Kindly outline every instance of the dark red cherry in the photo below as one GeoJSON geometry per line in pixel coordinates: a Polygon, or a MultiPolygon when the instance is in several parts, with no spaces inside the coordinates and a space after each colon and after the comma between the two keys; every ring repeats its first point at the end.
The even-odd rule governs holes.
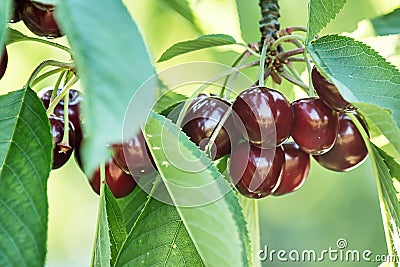
{"type": "Polygon", "coordinates": [[[3,77],[7,68],[8,62],[8,55],[6,47],[4,47],[3,50],[0,62],[0,80],[3,77]]]}
{"type": "Polygon", "coordinates": [[[75,139],[74,126],[70,122],[68,130],[69,136],[69,144],[63,144],[62,142],[64,134],[64,119],[60,117],[51,114],[49,118],[51,127],[51,131],[53,138],[53,164],[52,169],[57,169],[64,165],[68,160],[71,156],[73,149],[75,145],[75,139]]]}
{"type": "MultiPolygon", "coordinates": [[[[68,113],[69,119],[75,127],[75,143],[76,147],[80,146],[82,139],[82,129],[80,113],[80,104],[82,100],[82,96],[80,92],[71,88],[69,91],[68,109],[68,113]]],[[[48,108],[53,90],[52,88],[47,87],[38,92],[38,96],[43,102],[46,109],[48,108]]],[[[53,112],[57,116],[64,117],[64,100],[62,99],[55,108],[53,112]]],[[[61,90],[59,89],[57,95],[61,90]]]]}
{"type": "MultiPolygon", "coordinates": [[[[126,196],[132,192],[136,185],[135,179],[130,175],[121,170],[117,164],[111,159],[107,162],[105,166],[105,170],[106,182],[111,191],[116,198],[121,198],[126,196]]],[[[96,193],[100,195],[100,168],[98,168],[93,175],[89,181],[91,186],[96,193]]]]}
{"type": "MultiPolygon", "coordinates": [[[[200,147],[200,149],[204,150],[216,128],[223,117],[231,105],[230,103],[222,99],[215,97],[198,97],[188,110],[183,120],[183,126],[182,130],[190,137],[191,141],[200,147]]],[[[233,124],[233,121],[230,115],[217,135],[215,143],[211,148],[211,159],[218,159],[230,153],[231,151],[231,142],[235,141],[236,130],[233,124]]]]}
{"type": "Polygon", "coordinates": [[[237,116],[235,114],[234,119],[235,125],[240,129],[244,137],[248,139],[252,143],[256,144],[264,148],[271,148],[279,145],[289,137],[292,126],[292,113],[289,102],[287,100],[280,92],[264,87],[254,87],[240,93],[233,104],[233,110],[237,116]]]}
{"type": "Polygon", "coordinates": [[[13,7],[12,8],[12,14],[11,14],[12,16],[9,21],[11,23],[15,23],[20,21],[21,20],[19,10],[19,2],[21,2],[21,0],[13,0],[12,3],[13,7]]]}
{"type": "Polygon", "coordinates": [[[54,15],[55,6],[48,4],[43,4],[39,2],[32,0],[21,0],[19,8],[21,17],[28,29],[38,36],[42,36],[50,38],[54,38],[62,36],[62,34],[56,21],[54,15]]]}
{"type": "Polygon", "coordinates": [[[339,131],[338,136],[334,145],[331,150],[326,153],[322,155],[314,156],[314,159],[320,164],[326,168],[335,171],[342,172],[351,170],[355,168],[361,164],[365,160],[368,153],[366,146],[360,133],[354,124],[348,116],[344,114],[340,114],[339,121],[339,131]]]}
{"type": "Polygon", "coordinates": [[[281,147],[267,149],[263,149],[247,142],[243,142],[236,147],[232,152],[229,164],[229,170],[232,182],[240,193],[245,196],[252,198],[261,198],[269,195],[274,192],[279,185],[281,174],[283,170],[285,162],[285,157],[281,147]]]}
{"type": "Polygon", "coordinates": [[[311,154],[321,154],[325,153],[330,149],[331,149],[335,142],[339,128],[338,113],[331,109],[319,98],[308,98],[297,100],[291,104],[293,112],[294,119],[293,123],[292,136],[294,140],[304,152],[311,154]]]}
{"type": "Polygon", "coordinates": [[[113,144],[112,146],[113,156],[115,161],[123,171],[131,174],[136,177],[144,176],[156,171],[155,165],[145,140],[142,131],[127,143],[119,144],[113,144]]]}
{"type": "Polygon", "coordinates": [[[330,82],[318,72],[317,68],[314,66],[312,70],[312,81],[314,88],[322,101],[331,108],[337,111],[348,111],[355,110],[355,107],[353,106],[343,98],[338,89],[335,85],[330,82]]]}
{"type": "Polygon", "coordinates": [[[287,194],[295,191],[301,187],[305,181],[305,180],[308,175],[310,166],[310,156],[299,148],[300,147],[296,144],[292,142],[290,143],[286,143],[282,145],[285,156],[285,164],[284,169],[281,176],[281,181],[279,186],[273,195],[277,196],[287,194]]]}

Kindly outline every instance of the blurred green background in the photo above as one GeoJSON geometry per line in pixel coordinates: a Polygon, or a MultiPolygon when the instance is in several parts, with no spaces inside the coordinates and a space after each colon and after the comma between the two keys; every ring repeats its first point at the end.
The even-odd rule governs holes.
{"type": "MultiPolygon", "coordinates": [[[[375,254],[387,254],[375,180],[368,160],[359,168],[348,173],[335,173],[321,168],[313,160],[310,175],[302,189],[293,194],[277,198],[269,197],[260,201],[261,245],[275,250],[312,249],[319,251],[330,248],[336,249],[336,241],[341,238],[347,239],[348,249],[371,250],[375,254]]],[[[92,191],[86,179],[72,159],[66,166],[59,170],[53,171],[49,180],[49,228],[47,266],[89,266],[96,222],[98,197],[92,191]]],[[[148,44],[153,58],[157,60],[166,48],[176,42],[198,37],[201,33],[182,17],[168,7],[167,0],[124,1],[135,19],[148,44]]],[[[203,33],[221,33],[230,34],[240,41],[242,35],[245,42],[254,42],[259,39],[258,24],[259,16],[258,0],[236,0],[241,14],[239,19],[234,0],[190,0],[199,25],[203,33]]],[[[324,30],[323,34],[348,32],[353,37],[368,43],[399,68],[400,59],[396,51],[400,44],[398,37],[374,37],[368,21],[358,22],[389,12],[400,5],[400,0],[349,0],[341,14],[324,30]]],[[[43,45],[30,42],[9,45],[9,66],[5,76],[0,82],[1,94],[18,89],[24,85],[33,69],[43,60],[48,58],[68,60],[63,53],[43,45]]],[[[157,65],[159,71],[182,63],[196,61],[211,61],[230,65],[237,54],[232,49],[240,51],[240,47],[223,47],[184,55],[157,65]]],[[[307,0],[280,0],[282,27],[307,24],[307,0]]],[[[378,266],[377,262],[365,263],[344,262],[292,263],[271,262],[265,261],[264,266],[281,266],[285,265],[302,266],[378,266]]],[[[286,92],[291,99],[300,95],[299,90],[286,83],[280,88],[286,92]]],[[[30,35],[21,22],[13,26],[30,35]]],[[[245,72],[252,79],[256,79],[256,70],[245,72]]],[[[39,85],[35,90],[53,83],[51,79],[39,85]]],[[[60,38],[57,42],[66,43],[66,38],[60,38]]],[[[133,71],[139,67],[132,62],[133,71]]],[[[304,70],[304,66],[298,65],[300,71],[304,70]]],[[[250,84],[238,84],[244,88],[250,84]]],[[[211,70],[198,70],[206,72],[211,70]]]]}

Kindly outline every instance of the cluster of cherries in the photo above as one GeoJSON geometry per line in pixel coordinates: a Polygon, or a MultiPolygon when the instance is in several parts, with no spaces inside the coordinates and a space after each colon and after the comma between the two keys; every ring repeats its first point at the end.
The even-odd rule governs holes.
{"type": "MultiPolygon", "coordinates": [[[[345,112],[350,104],[341,97],[334,85],[330,83],[314,68],[312,72],[312,81],[320,98],[314,97],[297,100],[290,104],[283,94],[275,90],[264,87],[254,87],[241,92],[232,104],[225,100],[215,96],[199,95],[191,104],[184,117],[182,130],[202,149],[210,151],[211,159],[216,160],[230,154],[229,173],[233,183],[242,195],[253,198],[260,198],[270,195],[283,195],[294,191],[301,187],[307,177],[310,166],[310,154],[321,165],[333,171],[348,171],[360,165],[367,156],[367,150],[360,132],[345,112]],[[291,135],[294,142],[287,142],[291,135]]],[[[137,179],[155,172],[156,168],[141,131],[136,137],[126,143],[110,145],[113,156],[105,166],[107,184],[116,197],[125,197],[135,188],[137,179]]],[[[82,167],[79,150],[83,139],[79,106],[82,97],[79,91],[70,89],[68,107],[64,109],[64,100],[58,103],[49,119],[53,136],[53,169],[61,168],[69,159],[73,152],[78,163],[82,167]],[[65,125],[63,110],[68,110],[69,124],[65,125]]],[[[54,16],[54,5],[40,3],[33,0],[14,0],[14,11],[10,23],[21,21],[36,35],[48,38],[54,38],[62,36],[54,16]]],[[[38,94],[47,109],[53,94],[53,89],[45,89],[38,94]]],[[[100,182],[100,172],[99,168],[89,180],[93,190],[99,194],[100,182]]],[[[7,51],[4,47],[0,63],[0,78],[5,74],[8,58],[7,51]]]]}
{"type": "MultiPolygon", "coordinates": [[[[142,133],[141,132],[128,143],[120,144],[115,144],[111,146],[113,152],[113,156],[105,165],[106,182],[115,197],[119,198],[128,195],[135,188],[137,179],[142,176],[147,175],[155,171],[154,163],[151,158],[142,133]]],[[[70,89],[68,99],[68,119],[69,121],[67,130],[65,131],[64,101],[62,99],[55,107],[53,113],[49,118],[53,140],[53,163],[52,168],[57,169],[61,167],[70,159],[73,153],[79,167],[83,167],[80,155],[81,144],[84,140],[82,132],[82,121],[80,113],[80,105],[82,98],[81,94],[78,90],[70,89]],[[65,138],[64,133],[68,133],[68,138],[65,138]]],[[[48,108],[53,94],[53,89],[44,88],[38,94],[46,109],[48,108]]],[[[100,168],[98,168],[89,180],[91,186],[96,193],[100,193],[100,168]]]]}
{"type": "MultiPolygon", "coordinates": [[[[55,19],[54,13],[55,5],[45,4],[32,0],[13,0],[13,13],[11,18],[9,22],[14,23],[18,22],[22,20],[28,29],[36,35],[48,38],[53,38],[60,37],[63,35],[61,32],[55,19]]],[[[5,72],[7,66],[8,60],[8,56],[7,52],[6,47],[4,47],[0,61],[0,79],[2,78],[5,72]]]]}
{"type": "Polygon", "coordinates": [[[314,68],[312,72],[313,84],[320,97],[312,97],[297,100],[290,104],[283,94],[275,90],[264,87],[254,87],[241,92],[232,104],[214,96],[208,97],[202,94],[194,100],[185,116],[183,123],[183,130],[203,151],[206,146],[212,144],[211,153],[212,159],[217,159],[230,154],[229,173],[233,184],[242,195],[252,198],[260,198],[270,195],[278,196],[293,192],[302,186],[308,174],[310,166],[310,154],[320,164],[328,169],[341,172],[353,169],[361,164],[367,156],[367,150],[361,134],[353,122],[343,111],[349,111],[351,105],[342,98],[333,84],[329,82],[314,68]],[[220,121],[231,108],[232,113],[223,123],[223,127],[218,133],[214,133],[220,121]],[[290,135],[294,142],[288,142],[290,135]],[[215,140],[209,140],[213,135],[215,140]]]}
{"type": "MultiPolygon", "coordinates": [[[[362,137],[352,120],[342,111],[349,108],[349,103],[328,92],[334,85],[330,83],[314,68],[312,73],[313,83],[321,98],[313,97],[296,100],[291,105],[282,93],[265,87],[253,87],[241,92],[232,104],[218,97],[201,94],[193,100],[183,118],[182,129],[199,148],[208,151],[212,160],[217,160],[230,154],[229,173],[233,184],[242,195],[252,198],[260,198],[270,195],[278,196],[293,192],[302,186],[308,174],[310,166],[310,154],[321,165],[333,171],[348,171],[360,165],[366,157],[368,152],[362,137]],[[294,141],[287,141],[291,136],[294,141]]],[[[115,197],[124,197],[134,189],[139,178],[157,172],[142,131],[127,143],[110,145],[113,157],[105,164],[106,182],[115,197]]],[[[53,170],[63,166],[71,156],[73,150],[78,165],[82,167],[79,150],[83,139],[79,106],[82,94],[72,88],[69,92],[68,115],[69,120],[68,131],[64,131],[64,100],[58,103],[49,119],[51,125],[54,146],[53,155],[53,170]],[[64,138],[64,132],[68,132],[68,139],[64,138]]],[[[48,109],[53,90],[45,88],[37,94],[48,109]]],[[[100,169],[98,169],[89,180],[95,192],[99,193],[100,185],[100,169]]]]}

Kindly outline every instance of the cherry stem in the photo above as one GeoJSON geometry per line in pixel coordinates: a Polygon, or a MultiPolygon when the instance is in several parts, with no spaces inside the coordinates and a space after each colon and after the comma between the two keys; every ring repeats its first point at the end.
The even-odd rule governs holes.
{"type": "Polygon", "coordinates": [[[279,72],[279,75],[287,80],[292,83],[298,86],[303,89],[307,92],[307,90],[310,88],[300,80],[298,80],[288,73],[287,70],[282,71],[284,72],[279,72]]]}
{"type": "MultiPolygon", "coordinates": [[[[232,112],[232,106],[230,106],[227,110],[224,115],[218,123],[211,135],[205,148],[205,153],[209,155],[211,159],[211,155],[210,150],[212,146],[212,144],[214,144],[217,137],[223,126],[231,114],[232,112]]],[[[229,133],[228,134],[229,136],[229,133]]]]}
{"type": "Polygon", "coordinates": [[[72,80],[72,78],[74,74],[74,72],[70,70],[68,70],[65,77],[64,82],[64,87],[71,78],[72,80]]]}
{"type": "Polygon", "coordinates": [[[52,46],[67,52],[70,54],[72,54],[72,50],[69,48],[60,44],[49,41],[45,39],[38,38],[32,37],[26,37],[22,40],[19,41],[32,41],[41,43],[52,46]]]}
{"type": "Polygon", "coordinates": [[[297,80],[302,81],[302,79],[299,73],[296,68],[295,68],[291,62],[286,63],[288,64],[283,64],[283,67],[289,70],[294,76],[297,80]]]}
{"type": "Polygon", "coordinates": [[[309,96],[312,97],[314,96],[314,88],[312,82],[312,76],[311,72],[312,72],[311,60],[308,55],[306,49],[303,54],[306,61],[307,68],[309,80],[309,96]]]}
{"type": "Polygon", "coordinates": [[[236,43],[236,44],[241,46],[245,48],[246,48],[247,52],[248,52],[254,56],[259,58],[260,56],[260,54],[259,54],[247,45],[243,43],[236,43]]]}
{"type": "Polygon", "coordinates": [[[181,111],[180,111],[178,119],[176,125],[180,126],[182,124],[183,120],[184,117],[190,105],[195,97],[203,91],[209,86],[213,84],[217,81],[226,76],[236,72],[236,71],[252,67],[259,65],[259,61],[254,61],[235,68],[231,68],[216,75],[207,81],[202,84],[199,88],[194,91],[190,97],[186,100],[184,105],[181,111]]]}
{"type": "Polygon", "coordinates": [[[69,106],[68,108],[69,100],[69,94],[66,94],[64,97],[64,132],[62,141],[61,141],[63,145],[70,146],[69,143],[69,106]]]}
{"type": "Polygon", "coordinates": [[[303,54],[305,50],[304,48],[298,48],[296,49],[295,49],[285,52],[278,54],[277,57],[278,58],[281,60],[283,60],[291,57],[295,55],[303,54]]]}
{"type": "MultiPolygon", "coordinates": [[[[238,56],[231,65],[231,67],[234,67],[239,64],[239,63],[244,56],[247,52],[247,51],[243,53],[238,56]]],[[[226,86],[230,77],[231,76],[227,76],[225,79],[225,80],[220,93],[220,97],[223,97],[225,93],[226,86]]]]}
{"type": "Polygon", "coordinates": [[[265,67],[266,55],[268,48],[267,41],[265,40],[263,45],[261,55],[259,69],[259,85],[263,87],[264,85],[265,87],[265,81],[264,77],[265,73],[265,67]]]}
{"type": "Polygon", "coordinates": [[[273,43],[271,47],[271,51],[275,51],[279,45],[283,42],[294,40],[298,40],[302,42],[305,42],[305,37],[298,35],[287,35],[279,38],[273,43]]]}
{"type": "Polygon", "coordinates": [[[64,68],[57,68],[52,70],[51,70],[39,76],[32,81],[32,85],[31,86],[33,87],[43,80],[47,78],[64,70],[64,68]]]}
{"type": "MultiPolygon", "coordinates": [[[[66,72],[65,69],[59,76],[53,88],[53,89],[50,99],[50,103],[54,101],[54,100],[57,95],[58,89],[61,83],[61,81],[64,76],[66,72]]],[[[54,108],[50,110],[50,108],[48,108],[47,112],[51,113],[49,114],[53,113],[54,108]]]]}
{"type": "Polygon", "coordinates": [[[293,27],[289,27],[285,29],[286,32],[291,33],[296,31],[307,32],[307,28],[303,26],[291,26],[293,27]]]}
{"type": "Polygon", "coordinates": [[[303,48],[303,46],[301,44],[298,40],[292,40],[288,41],[294,44],[299,48],[303,48]]]}
{"type": "Polygon", "coordinates": [[[60,67],[58,68],[66,69],[70,69],[70,70],[74,69],[74,65],[73,63],[69,63],[61,62],[53,60],[48,60],[41,62],[32,73],[28,80],[26,84],[27,87],[31,87],[31,85],[34,80],[40,72],[40,71],[46,67],[51,66],[60,67]]]}
{"type": "MultiPolygon", "coordinates": [[[[267,77],[271,74],[271,69],[269,66],[265,71],[264,76],[264,80],[268,78],[267,77]]],[[[250,87],[255,87],[259,86],[260,80],[258,80],[250,87]]]]}
{"type": "MultiPolygon", "coordinates": [[[[228,98],[229,100],[230,95],[233,90],[234,85],[239,75],[240,71],[238,69],[235,73],[234,71],[233,78],[231,80],[230,86],[228,86],[227,91],[223,98],[227,100],[228,98]]],[[[239,62],[239,66],[242,66],[247,60],[250,56],[250,54],[246,52],[243,57],[240,63],[239,62]]]]}
{"type": "Polygon", "coordinates": [[[68,93],[71,88],[71,87],[80,79],[75,76],[74,78],[70,80],[67,84],[54,99],[54,100],[50,102],[49,107],[46,113],[48,117],[52,113],[54,109],[60,100],[63,99],[66,94],[68,94],[68,93]]]}
{"type": "Polygon", "coordinates": [[[303,58],[299,58],[291,57],[287,59],[289,62],[304,62],[307,61],[303,58]]]}

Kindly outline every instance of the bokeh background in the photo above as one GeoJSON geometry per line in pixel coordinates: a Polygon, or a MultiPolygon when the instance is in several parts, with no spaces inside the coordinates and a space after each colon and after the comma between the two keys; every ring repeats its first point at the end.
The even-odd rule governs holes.
{"type": "MultiPolygon", "coordinates": [[[[348,242],[348,249],[371,250],[375,254],[386,254],[386,248],[375,179],[368,159],[359,169],[346,173],[335,173],[321,168],[313,160],[310,175],[304,186],[296,193],[277,198],[269,197],[260,201],[260,213],[261,245],[275,250],[310,249],[321,251],[330,247],[336,249],[336,241],[342,237],[348,242]]],[[[259,39],[258,22],[259,16],[258,0],[236,0],[240,13],[238,15],[235,0],[190,0],[199,27],[195,27],[167,6],[167,0],[124,0],[145,38],[154,61],[173,43],[198,37],[203,33],[226,33],[246,42],[254,42],[259,39]]],[[[98,196],[92,192],[86,178],[71,159],[66,166],[51,173],[48,190],[49,204],[49,226],[47,266],[57,267],[68,266],[89,266],[90,262],[97,214],[98,196]]],[[[400,5],[400,0],[349,0],[341,14],[320,34],[343,33],[368,43],[399,68],[400,64],[399,50],[400,42],[398,37],[375,37],[367,19],[389,12],[400,5]]],[[[9,57],[9,66],[5,76],[0,82],[0,89],[2,94],[22,87],[35,67],[42,61],[49,58],[63,60],[68,60],[67,55],[45,45],[30,42],[15,43],[8,47],[9,57]]],[[[205,50],[181,56],[156,66],[159,71],[183,63],[195,61],[211,61],[231,65],[241,47],[224,47],[205,50]]],[[[307,0],[280,0],[282,27],[307,24],[307,0]]],[[[377,262],[365,263],[324,262],[314,263],[282,263],[265,261],[264,266],[378,266],[377,262]]],[[[286,82],[280,88],[292,99],[301,96],[301,91],[286,82]]],[[[30,34],[21,22],[12,26],[29,35],[30,34]]],[[[49,79],[41,83],[35,90],[53,84],[53,80],[49,79]]],[[[252,79],[256,79],[256,70],[244,72],[252,79]]],[[[132,72],[139,68],[132,61],[132,72]]],[[[61,38],[56,42],[67,43],[66,38],[61,38]]],[[[304,66],[297,64],[299,71],[304,71],[304,66]]],[[[249,84],[238,84],[237,87],[245,88],[249,84]]],[[[197,70],[207,72],[212,74],[212,70],[197,70]]],[[[105,14],[111,17],[118,14],[105,14]]],[[[116,95],[119,88],[115,88],[116,95]]]]}

